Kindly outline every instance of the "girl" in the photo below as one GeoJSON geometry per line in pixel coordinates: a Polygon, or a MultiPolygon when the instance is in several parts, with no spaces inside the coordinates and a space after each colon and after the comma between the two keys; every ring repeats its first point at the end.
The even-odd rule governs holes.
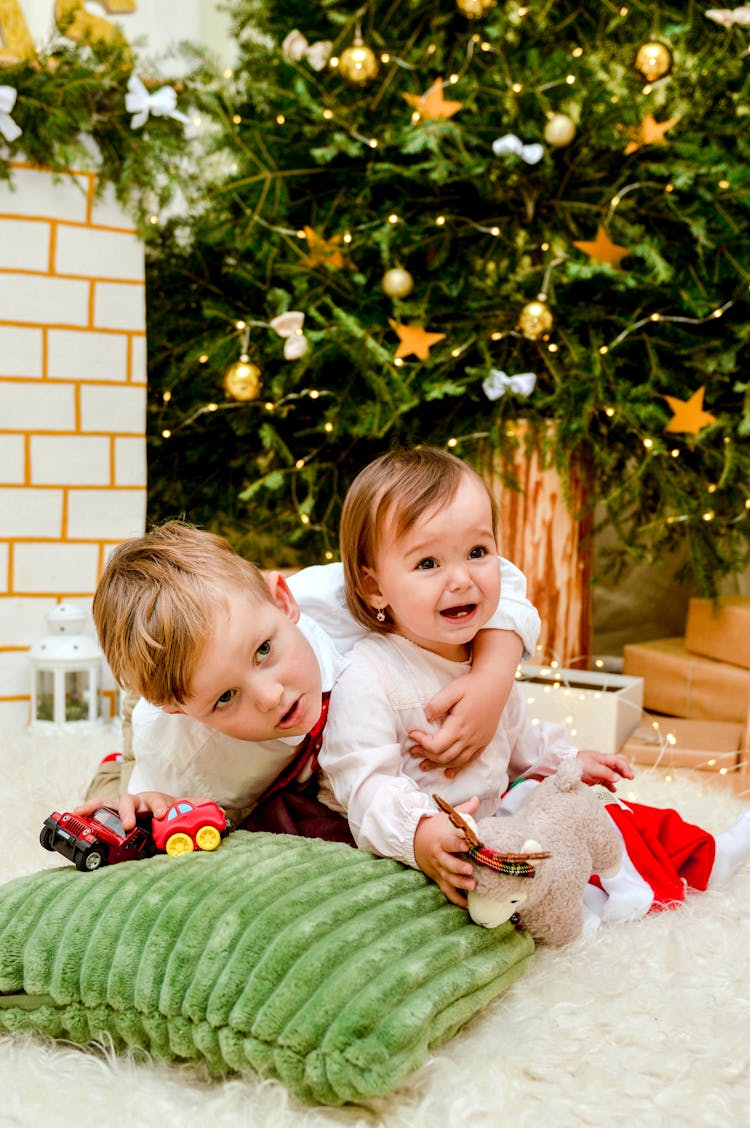
{"type": "MultiPolygon", "coordinates": [[[[623,757],[574,749],[561,726],[529,723],[520,689],[514,688],[495,732],[483,753],[452,778],[434,770],[428,774],[409,752],[415,730],[425,729],[424,704],[440,687],[470,667],[472,641],[497,604],[500,590],[497,505],[484,482],[469,466],[444,451],[423,447],[386,453],[367,467],[352,483],[342,510],[341,545],[347,603],[355,619],[371,632],[351,650],[348,664],[334,688],[320,763],[323,775],[321,799],[346,816],[358,846],[423,870],[455,904],[465,906],[465,892],[475,887],[463,840],[431,798],[438,791],[450,804],[479,818],[498,811],[510,782],[551,774],[565,756],[577,755],[583,764],[584,782],[604,784],[612,792],[618,778],[632,778],[632,771],[623,757]]],[[[698,828],[686,826],[675,813],[655,812],[659,828],[679,839],[677,880],[666,883],[671,901],[684,871],[693,886],[705,889],[714,868],[723,877],[750,854],[750,816],[744,815],[717,855],[715,839],[698,828]]],[[[658,895],[653,881],[648,905],[629,862],[611,885],[612,916],[621,918],[646,912],[658,895]]],[[[508,807],[517,805],[517,790],[508,797],[508,807]]],[[[659,863],[670,862],[659,844],[659,863]]],[[[656,868],[649,858],[648,875],[656,868]]]]}

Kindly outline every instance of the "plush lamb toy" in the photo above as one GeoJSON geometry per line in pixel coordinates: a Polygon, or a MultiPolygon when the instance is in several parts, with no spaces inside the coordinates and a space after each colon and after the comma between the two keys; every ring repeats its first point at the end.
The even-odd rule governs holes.
{"type": "Polygon", "coordinates": [[[564,760],[556,773],[542,781],[521,800],[515,814],[482,818],[477,825],[471,817],[459,814],[436,795],[435,799],[467,837],[469,855],[475,866],[476,889],[468,893],[468,911],[475,922],[491,929],[517,915],[521,924],[535,940],[557,947],[574,940],[584,928],[583,892],[591,874],[614,875],[621,865],[623,850],[621,839],[598,794],[581,782],[581,764],[574,756],[564,760]]]}

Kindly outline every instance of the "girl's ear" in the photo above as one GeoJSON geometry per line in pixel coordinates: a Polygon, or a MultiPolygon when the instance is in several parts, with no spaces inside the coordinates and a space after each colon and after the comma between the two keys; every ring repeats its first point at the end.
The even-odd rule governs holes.
{"type": "Polygon", "coordinates": [[[300,609],[283,576],[277,570],[264,574],[264,579],[271,593],[272,598],[277,607],[294,623],[298,622],[300,615],[300,609]]]}
{"type": "Polygon", "coordinates": [[[163,712],[172,715],[180,715],[184,714],[184,710],[176,706],[162,706],[161,708],[163,712]]]}
{"type": "Polygon", "coordinates": [[[375,573],[369,567],[364,566],[362,570],[362,575],[361,579],[363,592],[370,606],[376,608],[381,608],[385,606],[375,573]]]}

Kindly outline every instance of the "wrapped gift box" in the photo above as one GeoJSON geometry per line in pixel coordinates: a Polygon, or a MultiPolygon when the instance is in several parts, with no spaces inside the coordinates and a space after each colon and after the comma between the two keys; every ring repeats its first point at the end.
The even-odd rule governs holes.
{"type": "Polygon", "coordinates": [[[642,714],[643,684],[641,677],[555,668],[524,663],[520,668],[518,681],[526,699],[530,718],[558,723],[566,727],[570,734],[571,742],[580,748],[597,749],[606,753],[617,753],[640,722],[642,714]]]}
{"type": "Polygon", "coordinates": [[[688,651],[682,638],[677,637],[625,645],[623,673],[642,678],[644,683],[643,704],[645,709],[682,718],[719,720],[744,724],[747,716],[750,697],[750,671],[737,666],[707,658],[688,651]]]}
{"type": "Polygon", "coordinates": [[[750,669],[750,597],[730,596],[719,598],[716,604],[711,600],[694,598],[689,601],[685,640],[685,649],[700,655],[750,669]]]}
{"type": "Polygon", "coordinates": [[[707,770],[724,774],[738,775],[743,762],[744,725],[729,722],[680,719],[669,717],[644,717],[644,721],[623,747],[623,753],[627,758],[639,764],[657,765],[667,768],[686,768],[707,770]]]}

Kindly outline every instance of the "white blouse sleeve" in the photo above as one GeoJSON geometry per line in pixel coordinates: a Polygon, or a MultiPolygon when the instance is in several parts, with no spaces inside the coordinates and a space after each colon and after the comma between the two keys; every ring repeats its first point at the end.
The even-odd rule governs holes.
{"type": "Polygon", "coordinates": [[[414,835],[421,817],[438,813],[435,805],[402,770],[402,742],[385,687],[369,664],[356,660],[341,675],[333,690],[319,763],[321,775],[321,798],[346,815],[357,846],[380,856],[392,858],[417,869],[414,855],[414,835]],[[331,803],[327,793],[331,793],[335,802],[331,803]]]}
{"type": "Polygon", "coordinates": [[[485,626],[489,628],[502,629],[514,631],[521,639],[524,647],[523,659],[530,659],[535,651],[541,627],[541,621],[537,610],[526,597],[526,579],[524,573],[508,560],[500,556],[501,588],[499,604],[495,613],[485,626]]]}

